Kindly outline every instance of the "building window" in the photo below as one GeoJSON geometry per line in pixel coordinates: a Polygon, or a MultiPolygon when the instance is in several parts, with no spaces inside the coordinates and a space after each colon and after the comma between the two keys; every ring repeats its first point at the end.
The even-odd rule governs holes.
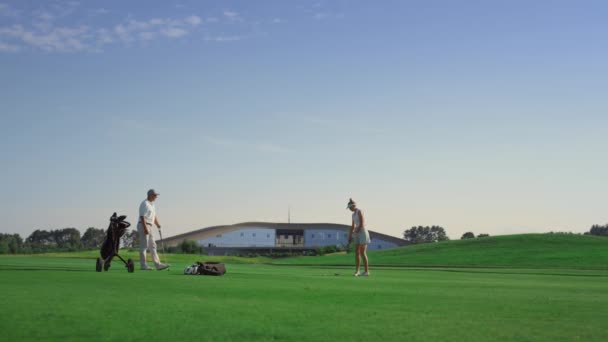
{"type": "Polygon", "coordinates": [[[255,237],[256,237],[256,233],[253,233],[252,236],[255,237]]]}
{"type": "Polygon", "coordinates": [[[270,234],[267,234],[267,238],[270,238],[270,234]]]}
{"type": "Polygon", "coordinates": [[[216,238],[221,238],[222,236],[222,234],[218,234],[217,236],[216,234],[216,238]]]}
{"type": "Polygon", "coordinates": [[[241,232],[240,235],[242,237],[244,237],[244,232],[241,232]]]}
{"type": "Polygon", "coordinates": [[[313,234],[311,234],[311,238],[315,238],[315,235],[313,234]]]}
{"type": "Polygon", "coordinates": [[[382,246],[380,245],[378,245],[378,249],[382,249],[382,246]]]}
{"type": "Polygon", "coordinates": [[[331,234],[327,234],[327,238],[330,239],[331,238],[331,234]]]}

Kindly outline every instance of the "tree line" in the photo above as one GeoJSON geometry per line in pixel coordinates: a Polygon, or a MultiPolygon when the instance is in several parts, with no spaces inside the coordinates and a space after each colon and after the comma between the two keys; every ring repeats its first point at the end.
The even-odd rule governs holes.
{"type": "MultiPolygon", "coordinates": [[[[414,244],[438,242],[450,240],[444,228],[440,226],[416,226],[403,231],[403,239],[414,244]]],[[[583,235],[608,236],[608,224],[604,225],[593,225],[587,233],[586,231],[583,235]]],[[[461,236],[461,240],[479,238],[489,237],[489,234],[482,233],[476,236],[474,233],[469,231],[465,233],[461,236]]]]}
{"type": "MultiPolygon", "coordinates": [[[[74,228],[66,228],[54,230],[36,230],[24,239],[18,234],[6,234],[0,233],[0,254],[32,254],[58,252],[72,252],[88,250],[99,250],[105,239],[107,234],[107,230],[89,227],[82,236],[78,229],[74,228]]],[[[196,241],[190,240],[186,240],[175,247],[167,247],[167,252],[172,253],[193,253],[198,254],[203,252],[203,248],[197,245],[196,241]]],[[[121,239],[121,248],[125,248],[134,249],[139,247],[139,240],[137,230],[131,229],[126,232],[121,239]]]]}
{"type": "Polygon", "coordinates": [[[593,225],[590,230],[590,231],[585,233],[585,235],[607,236],[608,236],[608,224],[604,224],[606,225],[593,225]]]}
{"type": "Polygon", "coordinates": [[[403,236],[404,240],[408,241],[414,244],[437,242],[450,240],[444,228],[440,226],[416,226],[411,228],[404,231],[403,236]]]}
{"type": "MultiPolygon", "coordinates": [[[[18,234],[6,234],[0,233],[0,254],[32,254],[54,252],[71,252],[75,251],[99,249],[105,240],[107,230],[89,227],[82,236],[78,229],[74,228],[66,228],[54,230],[36,230],[24,239],[18,234]]],[[[135,248],[138,244],[137,232],[134,229],[126,232],[122,239],[121,244],[123,248],[135,248]]]]}
{"type": "Polygon", "coordinates": [[[479,238],[488,237],[491,235],[482,233],[475,236],[475,234],[473,232],[466,232],[461,236],[461,240],[479,238]]]}

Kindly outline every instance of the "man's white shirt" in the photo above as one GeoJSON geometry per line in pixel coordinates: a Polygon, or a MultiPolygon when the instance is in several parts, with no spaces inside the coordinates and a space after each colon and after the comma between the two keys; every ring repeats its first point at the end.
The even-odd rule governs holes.
{"type": "Polygon", "coordinates": [[[145,220],[149,225],[153,225],[155,221],[155,208],[153,203],[146,199],[141,204],[139,208],[139,216],[141,217],[143,216],[145,220]]]}

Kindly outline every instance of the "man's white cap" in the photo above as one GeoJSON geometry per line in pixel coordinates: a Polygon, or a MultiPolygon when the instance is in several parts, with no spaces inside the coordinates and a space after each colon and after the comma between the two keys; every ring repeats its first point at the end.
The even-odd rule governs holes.
{"type": "Polygon", "coordinates": [[[151,190],[148,190],[147,194],[148,196],[153,195],[157,195],[155,196],[161,195],[153,189],[149,189],[151,190]]]}

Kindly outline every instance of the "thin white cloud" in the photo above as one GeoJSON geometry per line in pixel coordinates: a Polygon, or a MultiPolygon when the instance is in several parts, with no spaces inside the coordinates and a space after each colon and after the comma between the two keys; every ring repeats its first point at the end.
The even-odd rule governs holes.
{"type": "Polygon", "coordinates": [[[322,20],[328,17],[329,15],[329,14],[324,12],[314,13],[313,18],[316,20],[322,20]]]}
{"type": "Polygon", "coordinates": [[[225,17],[230,18],[235,18],[239,16],[240,15],[236,12],[232,11],[224,11],[223,13],[225,17]]]}
{"type": "Polygon", "coordinates": [[[321,2],[317,2],[309,6],[302,6],[298,8],[312,17],[311,18],[319,21],[323,20],[336,19],[343,19],[345,16],[345,14],[341,12],[338,12],[334,9],[329,8],[325,3],[321,2]]]}
{"type": "Polygon", "coordinates": [[[0,52],[7,52],[12,53],[17,52],[20,50],[19,46],[8,44],[1,42],[0,43],[0,52]]]}
{"type": "Polygon", "coordinates": [[[203,39],[206,41],[222,43],[233,42],[242,40],[247,38],[247,36],[232,35],[232,36],[223,35],[220,35],[216,36],[207,36],[203,39]]]}
{"type": "Polygon", "coordinates": [[[239,22],[243,21],[243,20],[239,13],[234,11],[226,10],[228,11],[224,11],[223,14],[226,19],[231,22],[239,22]]]}
{"type": "MultiPolygon", "coordinates": [[[[29,19],[23,16],[15,17],[20,13],[7,4],[0,2],[0,17],[15,16],[14,22],[9,25],[0,23],[0,52],[16,52],[26,50],[40,50],[48,52],[100,52],[109,45],[120,44],[130,47],[139,43],[143,46],[148,45],[152,41],[162,39],[182,39],[187,36],[196,33],[202,36],[203,41],[222,43],[239,41],[245,39],[248,35],[235,32],[229,35],[221,33],[215,33],[209,28],[199,28],[205,23],[230,23],[244,21],[238,12],[230,10],[220,12],[221,17],[211,16],[204,19],[197,15],[193,14],[178,18],[155,18],[141,19],[130,16],[109,26],[92,26],[71,24],[63,17],[81,15],[86,17],[110,13],[106,8],[80,8],[81,4],[77,1],[58,1],[29,12],[29,19]]],[[[271,22],[276,24],[287,22],[282,19],[276,18],[271,22]]]]}
{"type": "Polygon", "coordinates": [[[164,36],[170,38],[179,38],[189,34],[191,29],[201,24],[203,20],[195,14],[182,19],[170,19],[154,18],[144,21],[140,21],[131,19],[125,24],[119,24],[114,27],[114,31],[122,42],[131,43],[138,40],[148,41],[156,38],[160,36],[164,36]]]}
{"type": "Polygon", "coordinates": [[[138,35],[141,40],[146,41],[152,40],[156,38],[157,34],[153,32],[145,31],[144,32],[140,32],[138,35]]]}
{"type": "Polygon", "coordinates": [[[338,13],[322,12],[318,12],[313,15],[312,18],[316,20],[320,20],[339,19],[344,19],[345,15],[344,13],[338,13]]]}
{"type": "Polygon", "coordinates": [[[113,32],[121,41],[125,43],[129,43],[134,41],[134,39],[129,31],[123,24],[119,24],[114,27],[113,32]]]}
{"type": "Polygon", "coordinates": [[[88,11],[88,14],[91,16],[97,16],[104,15],[110,13],[110,11],[104,8],[99,8],[95,9],[92,9],[88,11]]]}
{"type": "Polygon", "coordinates": [[[68,27],[55,27],[52,14],[40,13],[38,16],[39,20],[29,28],[19,24],[7,27],[0,28],[0,36],[3,40],[4,48],[0,51],[15,51],[14,46],[23,45],[51,52],[99,51],[103,46],[117,42],[129,44],[139,41],[144,42],[152,40],[162,36],[173,39],[182,37],[190,33],[192,29],[199,25],[202,20],[196,16],[191,16],[181,19],[165,19],[155,18],[145,21],[131,20],[116,25],[110,30],[105,28],[93,29],[86,26],[68,27]]]}
{"type": "Polygon", "coordinates": [[[160,30],[162,34],[170,38],[178,38],[184,36],[189,32],[181,28],[174,27],[170,27],[168,28],[160,30]]]}
{"type": "Polygon", "coordinates": [[[83,26],[72,28],[54,28],[46,32],[36,32],[25,29],[20,25],[11,26],[13,27],[0,29],[0,36],[10,37],[14,39],[22,42],[30,46],[46,51],[51,51],[68,52],[85,50],[87,46],[83,41],[86,35],[89,31],[89,27],[83,26]]]}
{"type": "Polygon", "coordinates": [[[193,15],[184,19],[184,22],[192,26],[196,26],[202,23],[202,19],[199,17],[195,15],[193,15]]]}
{"type": "Polygon", "coordinates": [[[37,15],[38,19],[45,21],[51,21],[55,19],[55,16],[52,14],[48,12],[42,12],[37,15]]]}
{"type": "Polygon", "coordinates": [[[273,24],[280,24],[285,23],[288,21],[280,18],[274,18],[272,21],[273,24]]]}
{"type": "MultiPolygon", "coordinates": [[[[149,25],[161,25],[165,23],[166,21],[162,19],[158,18],[153,18],[155,19],[151,19],[148,21],[149,25]]],[[[145,26],[148,27],[150,26],[145,26]]]]}
{"type": "Polygon", "coordinates": [[[53,4],[50,8],[51,8],[53,13],[56,18],[61,18],[66,17],[74,13],[76,10],[80,5],[80,3],[76,1],[68,1],[70,2],[61,3],[57,3],[53,4]]]}
{"type": "Polygon", "coordinates": [[[47,31],[51,30],[54,25],[54,21],[56,18],[56,16],[49,12],[43,11],[36,14],[35,17],[34,21],[32,25],[36,28],[42,31],[47,31]]]}
{"type": "Polygon", "coordinates": [[[114,39],[111,33],[111,32],[104,28],[96,30],[96,42],[98,46],[102,46],[108,44],[114,43],[114,39]]]}

